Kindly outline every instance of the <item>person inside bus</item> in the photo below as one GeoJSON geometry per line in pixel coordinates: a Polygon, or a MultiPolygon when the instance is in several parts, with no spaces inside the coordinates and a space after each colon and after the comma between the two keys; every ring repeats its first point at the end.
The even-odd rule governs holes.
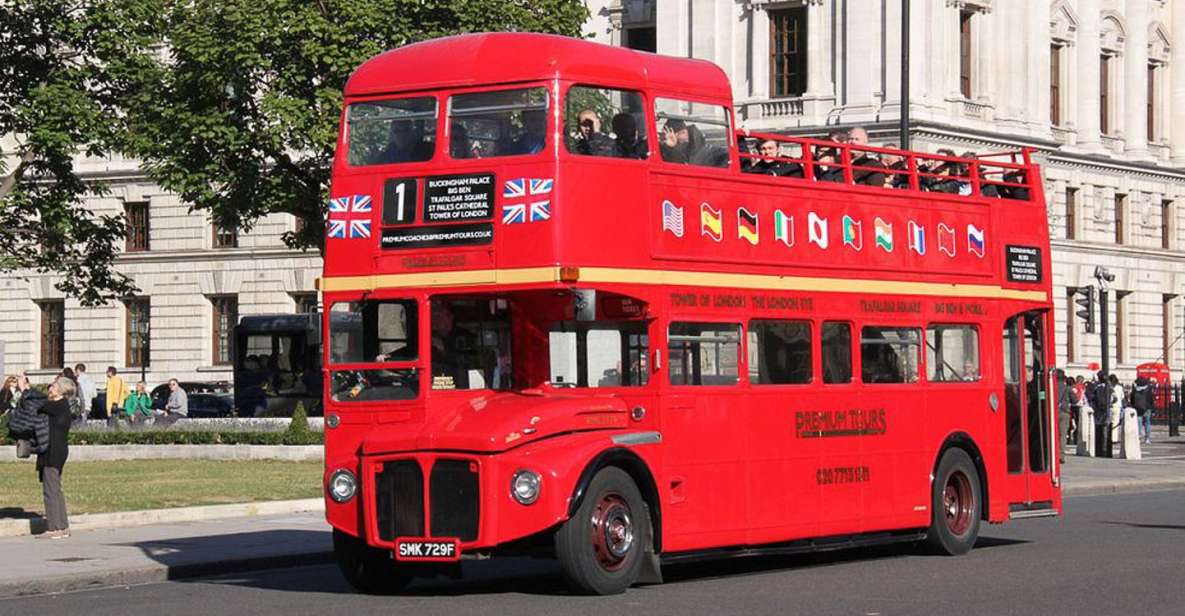
{"type": "MultiPolygon", "coordinates": [[[[896,189],[909,188],[908,164],[904,156],[894,153],[886,153],[881,156],[881,162],[884,164],[887,171],[895,171],[900,173],[886,173],[885,178],[884,187],[896,189]]],[[[890,143],[885,146],[888,149],[898,149],[898,145],[894,143],[890,143]]]]}
{"type": "MultiPolygon", "coordinates": [[[[951,194],[959,194],[963,183],[959,178],[963,176],[962,167],[957,161],[945,160],[947,161],[935,161],[930,172],[937,176],[928,178],[927,190],[951,194]]],[[[936,150],[937,155],[953,158],[957,155],[954,151],[946,148],[936,150]]]]}
{"type": "Polygon", "coordinates": [[[645,159],[648,154],[648,146],[644,138],[640,138],[636,119],[631,113],[621,112],[613,117],[611,123],[614,135],[614,141],[611,155],[620,158],[645,159]]]}
{"type": "Polygon", "coordinates": [[[577,131],[571,138],[569,142],[569,151],[582,155],[601,156],[616,156],[614,140],[601,132],[601,121],[599,115],[593,109],[584,109],[577,115],[577,131]]]}
{"type": "Polygon", "coordinates": [[[480,150],[473,145],[470,141],[466,127],[461,122],[453,121],[450,127],[451,134],[450,139],[450,156],[454,159],[466,159],[479,157],[480,150]]]}
{"type": "MultiPolygon", "coordinates": [[[[814,170],[815,179],[819,181],[844,182],[843,168],[838,164],[841,160],[841,154],[838,147],[817,147],[815,155],[816,164],[814,170]]],[[[847,132],[842,130],[833,130],[827,135],[827,140],[840,144],[847,142],[847,132]]]]}
{"type": "Polygon", "coordinates": [[[518,138],[511,142],[502,154],[509,155],[523,155],[540,153],[545,147],[546,143],[547,113],[544,109],[529,109],[522,112],[523,132],[518,138]]]}
{"type": "Polygon", "coordinates": [[[686,123],[682,120],[677,118],[671,118],[666,121],[662,131],[662,140],[660,144],[660,155],[665,162],[680,163],[689,163],[686,153],[686,144],[690,137],[686,123]]]}
{"type": "Polygon", "coordinates": [[[469,389],[469,363],[466,359],[474,353],[475,346],[473,337],[460,328],[456,327],[456,319],[451,305],[447,300],[435,299],[430,303],[431,317],[431,364],[434,389],[469,389]]]}
{"type": "MultiPolygon", "coordinates": [[[[877,169],[883,169],[887,166],[879,160],[878,156],[874,153],[860,150],[856,148],[856,158],[852,160],[853,170],[853,181],[857,184],[873,186],[883,186],[887,175],[877,169]]],[[[848,143],[857,146],[868,146],[868,132],[863,127],[853,127],[848,134],[848,143]]]]}
{"type": "Polygon", "coordinates": [[[779,143],[772,139],[768,139],[761,142],[758,151],[760,158],[752,159],[747,159],[748,165],[742,168],[743,172],[749,173],[771,175],[783,177],[794,177],[803,178],[802,166],[797,163],[792,163],[775,159],[780,155],[779,143]]]}
{"type": "MultiPolygon", "coordinates": [[[[1002,186],[1000,191],[1002,196],[1006,198],[1020,200],[1030,200],[1030,194],[1028,186],[1002,186]]],[[[1027,180],[1023,171],[1017,169],[1005,173],[1003,177],[1003,181],[1009,184],[1025,184],[1027,180]]]]}
{"type": "Polygon", "coordinates": [[[388,146],[379,154],[379,163],[391,163],[416,162],[430,160],[432,153],[432,144],[425,141],[421,130],[410,120],[391,121],[388,146]]]}

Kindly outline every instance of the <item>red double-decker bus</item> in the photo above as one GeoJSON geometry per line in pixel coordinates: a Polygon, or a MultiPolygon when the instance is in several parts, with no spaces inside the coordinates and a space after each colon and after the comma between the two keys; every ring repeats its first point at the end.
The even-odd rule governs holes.
{"type": "Polygon", "coordinates": [[[576,591],[619,593],[635,582],[660,582],[662,564],[723,555],[820,550],[920,540],[938,553],[961,554],[974,545],[981,523],[1057,514],[1062,509],[1050,377],[1054,356],[1047,223],[1038,169],[1025,151],[973,159],[895,151],[851,143],[736,133],[729,82],[717,66],[547,35],[477,33],[414,44],[376,56],[350,78],[332,182],[323,280],[326,384],[326,509],[342,571],[355,587],[369,592],[396,588],[417,576],[458,572],[460,560],[518,554],[554,555],[576,591]]]}

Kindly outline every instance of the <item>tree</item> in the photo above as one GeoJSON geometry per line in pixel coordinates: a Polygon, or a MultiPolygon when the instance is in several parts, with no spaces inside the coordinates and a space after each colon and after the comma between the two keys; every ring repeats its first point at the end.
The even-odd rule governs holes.
{"type": "Polygon", "coordinates": [[[122,148],[124,129],[121,111],[136,73],[152,66],[150,50],[156,42],[160,11],[155,0],[109,0],[90,2],[83,0],[10,0],[0,3],[0,255],[0,270],[19,274],[31,272],[59,274],[57,288],[91,306],[135,292],[133,281],[111,268],[126,227],[122,215],[96,215],[83,206],[86,195],[103,195],[105,186],[81,180],[74,166],[76,155],[102,156],[122,148]]]}
{"type": "Polygon", "coordinates": [[[589,14],[581,0],[196,0],[173,3],[166,17],[170,56],[154,73],[142,73],[141,95],[129,109],[134,151],[152,179],[210,217],[221,227],[250,230],[262,215],[289,212],[305,222],[298,233],[287,233],[283,240],[293,248],[321,247],[329,178],[342,106],[342,90],[351,72],[366,59],[388,49],[434,37],[465,32],[511,30],[578,35],[589,14]]]}

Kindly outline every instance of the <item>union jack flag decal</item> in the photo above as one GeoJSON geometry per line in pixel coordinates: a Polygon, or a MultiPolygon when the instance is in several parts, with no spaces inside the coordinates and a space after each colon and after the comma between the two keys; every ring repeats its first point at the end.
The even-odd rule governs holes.
{"type": "Polygon", "coordinates": [[[362,239],[371,237],[371,224],[372,202],[371,197],[367,195],[354,195],[330,199],[329,207],[329,217],[327,229],[327,237],[331,239],[362,239]]]}
{"type": "Polygon", "coordinates": [[[554,185],[554,180],[550,178],[519,178],[504,181],[503,197],[504,201],[502,224],[515,224],[546,221],[551,219],[551,203],[549,197],[554,185]]]}

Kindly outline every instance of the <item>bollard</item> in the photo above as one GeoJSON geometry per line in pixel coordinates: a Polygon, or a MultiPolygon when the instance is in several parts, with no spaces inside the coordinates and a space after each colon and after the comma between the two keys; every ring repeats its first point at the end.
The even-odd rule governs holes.
{"type": "Polygon", "coordinates": [[[1084,404],[1079,408],[1078,427],[1078,437],[1077,442],[1076,455],[1080,456],[1093,457],[1095,453],[1094,450],[1095,441],[1094,432],[1095,428],[1093,416],[1093,411],[1089,405],[1084,404]]]}
{"type": "Polygon", "coordinates": [[[1131,460],[1137,460],[1141,459],[1141,444],[1139,438],[1139,424],[1140,420],[1135,409],[1131,407],[1125,407],[1123,411],[1121,434],[1121,458],[1131,460]]]}
{"type": "Polygon", "coordinates": [[[1174,411],[1182,408],[1182,394],[1185,393],[1185,381],[1183,381],[1181,386],[1170,387],[1170,398],[1167,411],[1169,431],[1169,436],[1174,437],[1179,435],[1177,415],[1174,411]]]}

